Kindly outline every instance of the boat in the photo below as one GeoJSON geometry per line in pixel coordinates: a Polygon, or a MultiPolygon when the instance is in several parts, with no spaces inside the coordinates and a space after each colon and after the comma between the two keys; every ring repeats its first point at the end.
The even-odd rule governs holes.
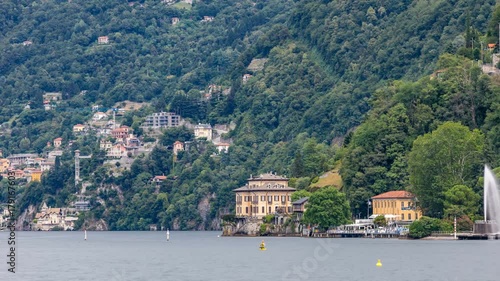
{"type": "Polygon", "coordinates": [[[169,232],[168,228],[166,233],[167,239],[168,242],[169,240],[169,232]]]}

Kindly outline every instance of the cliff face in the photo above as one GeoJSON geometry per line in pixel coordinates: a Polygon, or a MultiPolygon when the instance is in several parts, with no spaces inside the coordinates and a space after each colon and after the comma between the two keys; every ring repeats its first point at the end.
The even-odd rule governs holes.
{"type": "Polygon", "coordinates": [[[253,219],[245,220],[239,219],[233,223],[227,223],[223,225],[223,236],[259,236],[260,234],[259,230],[262,223],[262,220],[253,219]]]}
{"type": "Polygon", "coordinates": [[[107,222],[102,219],[97,220],[93,219],[89,219],[91,220],[86,220],[84,224],[82,225],[81,230],[98,231],[105,231],[109,230],[109,228],[107,222]]]}
{"type": "Polygon", "coordinates": [[[34,205],[30,205],[27,209],[24,210],[22,214],[18,217],[16,224],[16,230],[20,230],[23,231],[27,230],[31,230],[31,223],[32,223],[36,213],[36,208],[34,205]]]}

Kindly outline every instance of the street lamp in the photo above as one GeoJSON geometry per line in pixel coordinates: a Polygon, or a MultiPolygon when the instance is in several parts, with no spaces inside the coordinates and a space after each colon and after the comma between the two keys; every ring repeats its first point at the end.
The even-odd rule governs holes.
{"type": "Polygon", "coordinates": [[[369,211],[371,204],[371,202],[369,198],[367,201],[367,219],[369,219],[369,215],[370,217],[369,212],[369,211]]]}

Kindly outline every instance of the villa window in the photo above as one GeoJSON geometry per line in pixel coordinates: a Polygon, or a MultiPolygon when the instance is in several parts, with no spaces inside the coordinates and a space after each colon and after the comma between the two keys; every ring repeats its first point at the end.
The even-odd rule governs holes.
{"type": "Polygon", "coordinates": [[[401,220],[405,220],[404,215],[405,214],[401,214],[401,220]]]}
{"type": "Polygon", "coordinates": [[[274,196],[274,201],[279,201],[279,196],[274,196]]]}
{"type": "Polygon", "coordinates": [[[248,214],[248,210],[249,211],[247,206],[246,209],[246,214],[248,214]]]}
{"type": "Polygon", "coordinates": [[[265,200],[265,196],[261,196],[261,201],[264,202],[265,200]]]}
{"type": "Polygon", "coordinates": [[[272,196],[268,196],[268,203],[272,203],[272,196]]]}
{"type": "Polygon", "coordinates": [[[415,213],[415,220],[418,220],[418,213],[415,213]]]}
{"type": "Polygon", "coordinates": [[[404,202],[401,202],[401,208],[404,208],[404,202]]]}
{"type": "Polygon", "coordinates": [[[269,206],[269,213],[271,213],[271,206],[269,206]]]}
{"type": "Polygon", "coordinates": [[[262,206],[262,213],[265,213],[265,208],[266,207],[262,206]]]}
{"type": "Polygon", "coordinates": [[[411,214],[408,214],[408,220],[411,220],[411,214]]]}

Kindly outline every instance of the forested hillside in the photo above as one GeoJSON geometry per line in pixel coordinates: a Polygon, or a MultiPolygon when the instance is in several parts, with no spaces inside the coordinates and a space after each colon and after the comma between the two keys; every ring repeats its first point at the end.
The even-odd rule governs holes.
{"type": "MultiPolygon", "coordinates": [[[[304,190],[323,173],[341,165],[343,188],[355,213],[366,208],[366,200],[375,193],[411,187],[409,161],[413,141],[419,136],[433,131],[446,121],[460,122],[470,129],[482,129],[488,151],[484,153],[496,165],[493,155],[500,152],[499,122],[494,109],[499,107],[496,80],[485,76],[472,62],[486,39],[480,36],[497,32],[490,21],[495,3],[491,0],[469,1],[396,1],[390,0],[340,1],[301,0],[239,1],[212,0],[195,1],[192,6],[167,5],[161,1],[2,1],[0,49],[0,96],[2,131],[0,146],[5,154],[48,151],[45,144],[57,136],[75,141],[60,159],[60,164],[39,182],[18,189],[21,209],[47,201],[50,206],[63,206],[74,200],[73,154],[75,149],[97,156],[82,164],[82,176],[92,184],[87,190],[94,208],[78,221],[104,219],[112,230],[146,229],[150,223],[177,229],[208,229],[217,227],[216,220],[223,210],[234,208],[233,189],[243,185],[250,174],[272,171],[292,178],[290,185],[304,190]],[[226,137],[235,140],[228,153],[219,155],[212,144],[195,140],[192,131],[182,128],[167,130],[151,154],[135,160],[130,169],[118,175],[102,164],[105,158],[94,135],[79,137],[73,134],[72,126],[90,119],[92,105],[98,104],[108,108],[125,100],[148,102],[150,106],[124,116],[123,123],[136,129],[148,113],[163,111],[175,111],[194,123],[236,124],[226,137]],[[63,100],[56,110],[44,111],[42,97],[45,92],[63,92],[63,100]],[[211,83],[230,89],[228,94],[207,100],[200,94],[211,83]],[[173,151],[168,149],[176,140],[193,141],[193,145],[174,160],[173,151]],[[248,70],[248,66],[254,58],[268,59],[261,70],[248,70]],[[150,179],[156,175],[168,175],[157,193],[150,179]],[[448,69],[444,78],[429,80],[429,75],[439,69],[448,69]],[[97,44],[100,36],[109,36],[109,44],[97,44]],[[246,83],[241,82],[243,74],[253,74],[246,83]],[[214,21],[202,21],[205,16],[214,16],[214,21]],[[172,25],[172,18],[179,18],[179,23],[172,25]]],[[[468,187],[480,173],[477,160],[466,180],[468,187]]],[[[6,191],[2,190],[0,202],[6,199],[6,191]]]]}

